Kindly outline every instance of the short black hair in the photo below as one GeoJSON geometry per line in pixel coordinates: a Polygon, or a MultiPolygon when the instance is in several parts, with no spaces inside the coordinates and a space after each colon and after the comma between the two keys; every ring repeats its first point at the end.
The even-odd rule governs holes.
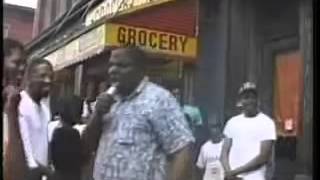
{"type": "Polygon", "coordinates": [[[24,45],[20,42],[16,40],[9,38],[5,38],[4,41],[4,48],[3,46],[4,50],[3,48],[4,52],[4,56],[6,57],[11,55],[12,51],[12,49],[16,49],[16,48],[22,51],[23,53],[24,49],[24,45]]]}
{"type": "Polygon", "coordinates": [[[145,51],[139,47],[134,45],[130,45],[126,46],[122,46],[119,48],[114,50],[124,50],[127,54],[129,56],[135,61],[136,65],[140,67],[144,67],[146,65],[147,61],[147,55],[145,51]]]}
{"type": "Polygon", "coordinates": [[[53,70],[53,67],[51,63],[47,60],[40,58],[34,58],[36,59],[32,59],[30,63],[28,64],[27,71],[27,76],[31,76],[30,75],[33,71],[35,68],[36,67],[39,65],[46,64],[53,70]]]}
{"type": "Polygon", "coordinates": [[[62,120],[63,121],[69,124],[74,124],[80,120],[80,119],[77,118],[81,118],[83,101],[80,96],[74,95],[68,95],[61,97],[59,101],[58,114],[61,116],[62,120]]]}

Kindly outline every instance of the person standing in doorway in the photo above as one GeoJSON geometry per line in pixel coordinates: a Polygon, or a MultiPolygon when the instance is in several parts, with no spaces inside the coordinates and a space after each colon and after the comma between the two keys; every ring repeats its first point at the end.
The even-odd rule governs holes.
{"type": "Polygon", "coordinates": [[[40,180],[42,176],[49,176],[52,174],[52,170],[49,168],[48,157],[48,146],[49,142],[48,137],[48,124],[51,119],[51,115],[47,99],[49,95],[50,89],[51,84],[53,76],[53,68],[51,64],[47,61],[43,59],[33,59],[29,65],[27,71],[27,77],[26,88],[21,93],[21,100],[19,106],[19,118],[20,132],[22,137],[24,152],[26,156],[27,166],[30,172],[26,178],[32,180],[40,180]]]}
{"type": "Polygon", "coordinates": [[[226,179],[232,179],[236,177],[239,177],[245,180],[266,180],[266,166],[270,159],[272,154],[272,150],[276,139],[276,130],[274,121],[258,109],[258,95],[255,83],[248,82],[243,84],[239,91],[241,108],[242,108],[242,113],[232,118],[228,121],[224,130],[226,137],[231,139],[230,146],[223,151],[223,160],[225,163],[226,172],[225,173],[226,179]]]}
{"type": "Polygon", "coordinates": [[[25,53],[23,45],[19,42],[15,40],[11,39],[4,39],[4,56],[3,63],[4,61],[3,78],[2,84],[3,86],[3,99],[4,103],[3,124],[3,178],[6,180],[24,180],[27,172],[27,169],[25,161],[25,155],[23,150],[23,146],[20,131],[19,133],[18,113],[18,105],[20,101],[20,91],[25,69],[26,65],[25,53]]]}
{"type": "Polygon", "coordinates": [[[86,97],[84,101],[83,100],[83,104],[82,121],[86,124],[87,124],[89,120],[91,115],[93,112],[96,101],[96,95],[95,88],[95,84],[90,82],[87,84],[86,97]]]}
{"type": "Polygon", "coordinates": [[[147,62],[147,58],[144,51],[136,47],[126,47],[117,49],[112,51],[110,59],[109,74],[113,88],[98,96],[95,110],[93,114],[92,119],[83,134],[83,143],[89,153],[97,150],[94,169],[94,180],[163,180],[167,179],[178,180],[186,180],[191,177],[191,146],[194,141],[190,128],[188,126],[181,108],[176,100],[169,91],[149,81],[145,74],[145,66],[147,62]]]}

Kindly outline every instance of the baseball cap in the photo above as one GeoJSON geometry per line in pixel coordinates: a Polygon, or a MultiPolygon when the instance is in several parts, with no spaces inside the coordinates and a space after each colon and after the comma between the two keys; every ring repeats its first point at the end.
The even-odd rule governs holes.
{"type": "Polygon", "coordinates": [[[238,93],[241,94],[247,91],[252,91],[257,92],[256,84],[252,82],[245,82],[240,88],[238,93]]]}

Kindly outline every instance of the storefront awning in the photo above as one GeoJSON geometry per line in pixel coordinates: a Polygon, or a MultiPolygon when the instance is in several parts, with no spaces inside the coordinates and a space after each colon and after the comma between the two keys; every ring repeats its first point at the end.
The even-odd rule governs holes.
{"type": "Polygon", "coordinates": [[[82,35],[55,51],[45,57],[48,60],[53,64],[55,71],[71,65],[85,60],[93,56],[101,53],[106,49],[118,47],[125,45],[133,45],[138,46],[150,53],[159,55],[160,56],[177,58],[184,59],[189,62],[195,60],[197,55],[197,39],[194,37],[166,32],[158,31],[150,29],[142,28],[111,23],[106,23],[82,35]]]}
{"type": "Polygon", "coordinates": [[[70,42],[64,46],[51,53],[44,58],[48,60],[53,64],[55,70],[59,70],[63,68],[82,61],[89,58],[93,56],[101,53],[105,50],[106,44],[106,34],[105,29],[106,31],[106,25],[104,24],[84,34],[70,42]]]}
{"type": "Polygon", "coordinates": [[[103,2],[91,10],[86,17],[85,21],[85,25],[88,26],[99,20],[103,18],[108,19],[112,17],[119,16],[125,14],[131,13],[139,10],[148,8],[154,6],[155,6],[169,2],[176,1],[174,0],[129,0],[125,1],[121,0],[104,0],[103,2]]]}

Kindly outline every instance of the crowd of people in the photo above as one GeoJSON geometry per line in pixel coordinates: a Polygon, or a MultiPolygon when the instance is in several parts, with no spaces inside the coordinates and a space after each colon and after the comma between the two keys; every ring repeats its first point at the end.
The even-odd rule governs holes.
{"type": "Polygon", "coordinates": [[[209,120],[207,126],[210,135],[207,141],[198,146],[197,131],[199,126],[204,126],[204,121],[198,108],[191,106],[181,107],[174,95],[164,88],[150,81],[145,73],[147,57],[144,51],[137,47],[122,47],[112,51],[109,61],[108,76],[110,80],[111,88],[103,91],[95,98],[90,98],[83,101],[79,96],[54,97],[50,95],[50,88],[53,82],[54,71],[50,62],[41,58],[32,59],[27,65],[23,44],[11,39],[4,39],[4,57],[3,96],[5,101],[3,125],[4,129],[3,153],[4,159],[4,180],[41,180],[45,178],[53,180],[181,180],[192,179],[195,166],[198,173],[203,180],[232,180],[236,179],[251,180],[270,180],[266,169],[272,160],[272,155],[276,134],[274,121],[259,110],[257,89],[254,83],[248,82],[243,84],[239,91],[241,113],[227,121],[226,126],[209,120]]]}

